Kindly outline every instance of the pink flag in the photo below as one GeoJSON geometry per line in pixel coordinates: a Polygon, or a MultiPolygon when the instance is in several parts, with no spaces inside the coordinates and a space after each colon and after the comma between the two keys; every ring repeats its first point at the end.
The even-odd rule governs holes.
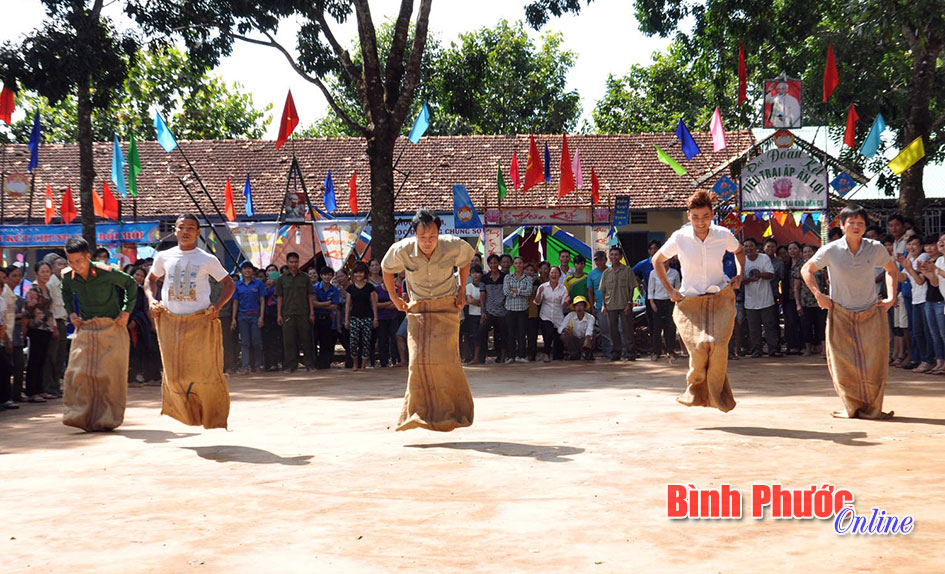
{"type": "Polygon", "coordinates": [[[583,187],[583,180],[582,171],[579,153],[579,150],[576,150],[572,163],[572,171],[574,175],[576,184],[576,188],[579,189],[583,187]]]}
{"type": "Polygon", "coordinates": [[[722,150],[726,147],[725,134],[721,118],[719,109],[716,108],[711,119],[710,126],[710,130],[713,141],[713,151],[717,152],[722,150]]]}

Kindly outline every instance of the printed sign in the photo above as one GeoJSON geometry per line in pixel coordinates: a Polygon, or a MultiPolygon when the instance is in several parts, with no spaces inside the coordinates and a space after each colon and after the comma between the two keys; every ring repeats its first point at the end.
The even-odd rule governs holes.
{"type": "MultiPolygon", "coordinates": [[[[80,224],[66,225],[0,225],[0,246],[7,247],[38,247],[51,246],[62,247],[69,238],[82,235],[82,228],[80,224]]],[[[160,241],[159,222],[144,222],[140,223],[112,224],[96,224],[97,244],[106,244],[129,243],[144,244],[155,243],[160,241]]]]}
{"type": "Polygon", "coordinates": [[[613,226],[617,227],[621,226],[625,226],[629,224],[630,200],[630,196],[616,196],[615,198],[613,219],[613,226]]]}
{"type": "Polygon", "coordinates": [[[755,211],[824,211],[828,208],[827,175],[826,167],[818,160],[797,148],[773,149],[749,161],[742,171],[740,178],[741,190],[741,209],[755,211]]]}

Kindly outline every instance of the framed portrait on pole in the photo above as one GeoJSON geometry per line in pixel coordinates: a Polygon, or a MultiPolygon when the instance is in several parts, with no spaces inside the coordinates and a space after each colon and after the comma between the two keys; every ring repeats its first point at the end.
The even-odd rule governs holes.
{"type": "Polygon", "coordinates": [[[789,78],[782,75],[781,77],[764,81],[764,88],[763,127],[776,129],[799,128],[803,126],[803,109],[802,105],[803,85],[801,80],[789,78]]]}

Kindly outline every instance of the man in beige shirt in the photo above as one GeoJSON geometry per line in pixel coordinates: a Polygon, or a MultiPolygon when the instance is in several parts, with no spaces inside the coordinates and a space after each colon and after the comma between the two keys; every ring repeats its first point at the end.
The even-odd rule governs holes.
{"type": "Polygon", "coordinates": [[[44,391],[50,394],[61,395],[60,381],[64,374],[66,361],[68,354],[68,344],[66,326],[66,319],[68,315],[63,300],[61,275],[62,271],[67,265],[67,261],[62,257],[54,253],[49,253],[42,260],[51,266],[53,272],[47,284],[52,301],[52,310],[59,335],[58,339],[52,339],[47,350],[46,361],[44,367],[44,391]]]}
{"type": "Polygon", "coordinates": [[[416,236],[403,239],[392,246],[382,260],[383,279],[392,302],[398,310],[407,312],[407,328],[409,355],[408,382],[404,405],[396,429],[424,428],[436,431],[449,431],[471,425],[473,420],[473,400],[462,367],[459,351],[459,332],[461,312],[466,303],[465,288],[474,251],[467,242],[457,237],[438,234],[443,221],[427,210],[419,210],[411,222],[416,236]],[[406,281],[410,299],[409,304],[398,294],[395,285],[395,273],[406,272],[406,281]],[[454,269],[459,269],[459,278],[455,276],[454,269]]]}
{"type": "Polygon", "coordinates": [[[622,253],[621,249],[615,245],[610,248],[609,253],[611,267],[605,270],[601,276],[600,287],[603,298],[603,310],[607,313],[613,346],[610,360],[617,361],[621,358],[620,322],[623,321],[624,345],[624,358],[629,361],[636,361],[633,337],[633,294],[637,286],[637,279],[631,268],[621,263],[622,253]]]}

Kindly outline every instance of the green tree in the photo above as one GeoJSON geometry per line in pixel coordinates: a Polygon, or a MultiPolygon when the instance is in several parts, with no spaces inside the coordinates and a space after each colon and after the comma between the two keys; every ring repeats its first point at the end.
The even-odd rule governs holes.
{"type": "MultiPolygon", "coordinates": [[[[248,2],[244,0],[126,0],[127,12],[149,31],[181,38],[187,46],[191,57],[198,62],[213,62],[231,52],[233,42],[237,40],[273,48],[284,56],[299,75],[319,88],[332,110],[348,129],[365,139],[370,168],[373,246],[379,254],[387,251],[394,239],[394,179],[393,175],[394,144],[411,112],[421,78],[421,66],[426,46],[430,11],[434,0],[421,0],[414,19],[414,0],[401,0],[390,46],[382,60],[376,29],[368,0],[286,0],[266,2],[248,2]],[[330,22],[341,23],[352,17],[356,20],[361,58],[360,65],[355,64],[350,52],[337,40],[330,22]],[[344,108],[342,95],[332,90],[327,79],[333,75],[343,75],[356,90],[363,121],[344,108]],[[296,45],[298,58],[275,39],[280,19],[294,17],[300,24],[296,45]],[[409,34],[413,17],[412,41],[409,34]]],[[[541,18],[580,9],[581,0],[538,0],[528,4],[527,15],[533,26],[541,26],[541,18]]]]}
{"type": "Polygon", "coordinates": [[[93,109],[106,108],[117,98],[137,53],[137,41],[134,35],[117,33],[108,19],[102,17],[103,0],[43,0],[48,17],[40,28],[30,33],[19,47],[6,43],[0,51],[0,68],[5,82],[38,92],[56,104],[73,94],[76,98],[76,119],[80,169],[80,200],[83,235],[94,247],[96,238],[91,192],[95,176],[92,158],[93,133],[92,128],[93,109]]]}
{"type": "MultiPolygon", "coordinates": [[[[913,216],[920,214],[924,196],[922,181],[925,163],[945,158],[945,60],[945,0],[880,0],[866,3],[853,0],[815,0],[808,2],[780,2],[746,3],[741,0],[635,0],[637,18],[644,33],[674,38],[675,48],[687,56],[679,62],[681,73],[705,80],[705,108],[720,106],[729,125],[759,125],[762,80],[782,73],[803,78],[805,87],[803,102],[809,124],[832,125],[835,138],[842,129],[849,104],[854,103],[864,124],[870,122],[880,111],[896,135],[897,149],[922,136],[927,156],[899,178],[885,171],[877,182],[889,191],[899,188],[901,210],[913,216]],[[827,104],[822,103],[821,90],[827,43],[832,41],[840,74],[840,86],[827,104]],[[735,104],[737,52],[740,40],[744,42],[749,73],[750,101],[740,108],[735,104]]],[[[864,159],[848,149],[843,159],[863,165],[864,159]]],[[[869,164],[872,169],[882,169],[883,161],[878,157],[869,164]]],[[[681,111],[690,107],[690,101],[677,101],[681,111]]]]}
{"type": "MultiPolygon", "coordinates": [[[[263,136],[270,117],[271,104],[260,111],[253,106],[252,96],[241,92],[242,87],[238,82],[229,86],[216,75],[212,75],[205,69],[195,69],[182,51],[172,46],[159,46],[149,50],[143,50],[130,70],[122,92],[106,108],[98,109],[92,119],[93,138],[97,141],[110,141],[115,133],[125,140],[133,130],[139,139],[155,139],[152,106],[156,105],[170,113],[166,117],[177,138],[183,140],[258,138],[263,136]]],[[[42,119],[45,142],[76,142],[77,97],[70,94],[54,105],[46,98],[31,91],[18,94],[18,106],[30,111],[38,109],[42,119]]],[[[33,118],[29,114],[11,127],[14,140],[23,143],[28,142],[33,118]]]]}

